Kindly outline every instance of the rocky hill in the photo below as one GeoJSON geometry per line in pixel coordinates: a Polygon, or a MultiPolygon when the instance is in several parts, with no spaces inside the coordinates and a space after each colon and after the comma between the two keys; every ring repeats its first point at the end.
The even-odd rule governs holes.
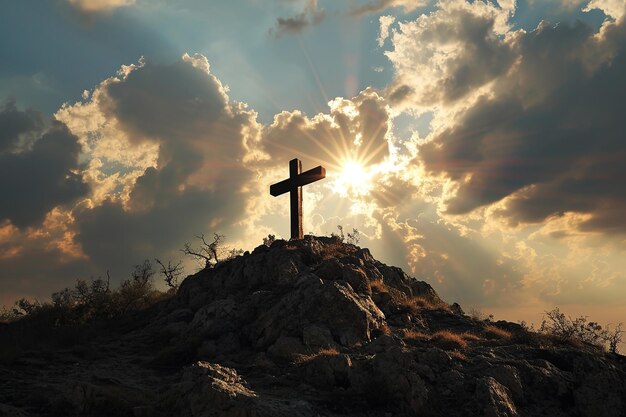
{"type": "MultiPolygon", "coordinates": [[[[243,416],[572,416],[626,416],[626,361],[623,356],[604,353],[592,347],[530,332],[514,323],[472,319],[457,306],[444,303],[430,285],[374,259],[369,251],[334,239],[307,236],[303,241],[278,241],[186,278],[176,295],[146,310],[98,328],[95,335],[67,341],[62,348],[26,350],[0,362],[0,416],[243,416]]],[[[0,332],[20,337],[11,324],[0,332]]]]}

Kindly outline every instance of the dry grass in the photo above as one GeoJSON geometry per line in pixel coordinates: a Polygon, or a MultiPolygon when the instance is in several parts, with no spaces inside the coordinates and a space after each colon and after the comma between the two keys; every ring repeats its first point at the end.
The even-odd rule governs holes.
{"type": "Polygon", "coordinates": [[[473,333],[468,332],[464,332],[462,335],[463,338],[467,341],[479,341],[483,339],[479,336],[473,333]]]}
{"type": "Polygon", "coordinates": [[[447,350],[465,350],[468,345],[462,334],[455,333],[451,331],[447,330],[442,330],[437,332],[432,335],[431,340],[437,344],[440,348],[447,350]]]}
{"type": "Polygon", "coordinates": [[[414,297],[412,299],[413,303],[421,309],[432,310],[438,310],[443,311],[452,312],[450,306],[446,303],[440,300],[436,300],[423,297],[414,297]]]}
{"type": "Polygon", "coordinates": [[[373,293],[374,292],[381,293],[388,292],[388,289],[386,285],[383,281],[382,279],[378,280],[370,281],[370,287],[373,293]]]}
{"type": "Polygon", "coordinates": [[[450,306],[444,302],[439,300],[434,300],[423,297],[414,297],[412,298],[404,298],[400,299],[397,303],[398,307],[403,311],[408,312],[414,315],[418,313],[421,310],[434,310],[452,312],[450,306]]]}
{"type": "Polygon", "coordinates": [[[391,329],[387,324],[388,323],[384,323],[379,327],[379,331],[383,334],[389,336],[392,334],[392,330],[391,329]]]}
{"type": "Polygon", "coordinates": [[[404,333],[403,339],[407,340],[408,341],[427,341],[431,339],[431,336],[423,332],[415,330],[405,330],[404,333]]]}
{"type": "Polygon", "coordinates": [[[310,354],[303,354],[295,355],[295,362],[299,364],[305,363],[310,361],[318,357],[325,356],[334,356],[339,355],[340,352],[334,348],[323,348],[318,351],[310,354]]]}
{"type": "Polygon", "coordinates": [[[488,325],[484,327],[484,329],[485,333],[488,338],[493,339],[509,339],[512,337],[512,333],[506,330],[501,328],[494,325],[488,325]]]}
{"type": "Polygon", "coordinates": [[[461,352],[454,350],[455,351],[448,352],[449,356],[454,359],[462,361],[466,361],[467,360],[466,355],[461,352]]]}
{"type": "Polygon", "coordinates": [[[396,303],[396,304],[401,313],[402,312],[410,313],[412,315],[417,315],[421,308],[417,303],[416,299],[412,298],[400,298],[396,303]]]}
{"type": "Polygon", "coordinates": [[[482,339],[478,336],[469,332],[461,333],[456,333],[449,330],[441,330],[431,335],[417,330],[405,330],[404,332],[403,339],[408,342],[415,341],[431,341],[441,348],[449,351],[462,350],[466,349],[468,345],[468,341],[476,341],[482,339]]]}
{"type": "Polygon", "coordinates": [[[321,249],[320,254],[323,260],[335,258],[339,258],[353,254],[357,250],[355,247],[348,245],[341,241],[340,237],[332,237],[324,242],[323,240],[321,249]]]}

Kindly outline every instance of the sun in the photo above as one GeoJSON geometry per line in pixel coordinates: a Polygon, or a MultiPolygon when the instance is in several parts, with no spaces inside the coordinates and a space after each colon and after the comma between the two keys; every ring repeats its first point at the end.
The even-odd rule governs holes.
{"type": "Polygon", "coordinates": [[[372,188],[371,178],[372,176],[372,172],[360,162],[352,159],[347,159],[340,164],[340,169],[333,183],[332,188],[333,190],[343,196],[349,195],[358,196],[362,196],[368,194],[372,188]]]}

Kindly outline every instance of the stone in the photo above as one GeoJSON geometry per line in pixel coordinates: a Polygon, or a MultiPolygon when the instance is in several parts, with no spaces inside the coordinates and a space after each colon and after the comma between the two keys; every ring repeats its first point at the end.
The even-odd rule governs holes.
{"type": "Polygon", "coordinates": [[[300,355],[304,354],[308,351],[299,338],[287,336],[280,336],[273,345],[269,348],[267,352],[268,356],[276,359],[287,360],[292,360],[296,355],[300,355]]]}
{"type": "Polygon", "coordinates": [[[445,351],[439,348],[435,347],[431,347],[424,352],[419,355],[419,362],[432,366],[443,366],[447,365],[451,362],[451,358],[449,354],[445,351]]]}
{"type": "Polygon", "coordinates": [[[335,344],[330,331],[327,327],[323,326],[315,325],[309,325],[304,328],[302,332],[302,338],[305,346],[316,348],[329,347],[333,347],[335,344]]]}
{"type": "Polygon", "coordinates": [[[484,417],[514,417],[518,415],[515,405],[511,399],[508,389],[499,383],[492,377],[483,377],[478,380],[475,392],[476,398],[482,406],[484,417]]]}
{"type": "Polygon", "coordinates": [[[493,377],[495,380],[508,389],[516,403],[522,402],[524,398],[524,391],[520,377],[517,369],[509,365],[497,365],[499,366],[492,367],[485,370],[485,375],[493,377]]]}
{"type": "MultiPolygon", "coordinates": [[[[65,340],[63,348],[50,344],[20,344],[20,335],[50,331],[45,326],[28,329],[29,320],[4,325],[0,332],[0,346],[20,346],[0,359],[0,416],[80,415],[86,417],[106,415],[135,415],[193,417],[276,416],[317,417],[358,416],[371,417],[383,415],[486,416],[617,417],[626,415],[626,362],[621,355],[611,355],[583,345],[577,347],[544,337],[470,341],[468,348],[451,354],[433,345],[429,338],[438,329],[481,334],[485,324],[460,314],[460,306],[454,312],[423,309],[415,311],[397,310],[398,300],[416,296],[440,300],[430,285],[375,260],[368,251],[332,238],[308,236],[298,241],[277,240],[269,247],[262,245],[247,255],[210,267],[186,278],[174,296],[140,312],[129,312],[115,329],[97,322],[92,330],[88,322],[80,338],[65,340]],[[384,286],[369,294],[370,282],[382,282],[384,286]],[[410,340],[410,332],[424,332],[426,337],[410,340]]],[[[517,335],[516,324],[500,321],[496,325],[517,335]]]]}

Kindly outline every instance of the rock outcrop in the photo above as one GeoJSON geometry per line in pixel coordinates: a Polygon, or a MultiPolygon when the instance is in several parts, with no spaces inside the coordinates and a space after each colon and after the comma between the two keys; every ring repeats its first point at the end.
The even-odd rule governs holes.
{"type": "Polygon", "coordinates": [[[185,417],[244,416],[555,416],[617,417],[626,415],[626,361],[623,356],[608,354],[590,346],[575,345],[529,331],[513,323],[475,320],[465,315],[459,305],[447,305],[428,284],[375,260],[368,251],[332,238],[306,237],[301,241],[278,241],[194,274],[183,282],[177,294],[145,312],[129,329],[113,337],[101,333],[96,339],[71,343],[64,350],[24,352],[17,360],[0,365],[0,416],[176,416],[185,417]]]}

